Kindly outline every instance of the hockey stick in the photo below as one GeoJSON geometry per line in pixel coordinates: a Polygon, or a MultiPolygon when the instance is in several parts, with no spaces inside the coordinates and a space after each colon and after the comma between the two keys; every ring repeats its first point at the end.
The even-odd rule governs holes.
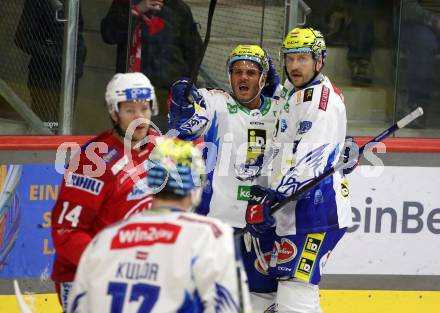
{"type": "Polygon", "coordinates": [[[211,30],[212,21],[214,13],[217,0],[211,0],[210,3],[209,7],[207,25],[207,29],[205,34],[205,38],[203,44],[200,56],[197,63],[196,64],[192,70],[189,83],[184,93],[184,98],[188,98],[192,88],[193,83],[196,81],[201,65],[202,62],[209,43],[211,30]]]}
{"type": "MultiPolygon", "coordinates": [[[[423,115],[423,109],[419,107],[404,117],[387,129],[382,132],[359,148],[359,154],[348,159],[348,161],[339,163],[311,181],[303,186],[303,187],[281,201],[281,202],[274,204],[271,209],[271,216],[285,206],[286,204],[295,200],[300,196],[306,193],[315,187],[320,183],[326,178],[345,167],[348,164],[352,163],[356,159],[358,160],[362,155],[366,148],[372,148],[378,143],[388,137],[396,131],[403,128],[413,121],[419,117],[423,115]]],[[[240,236],[245,233],[245,229],[241,229],[235,232],[235,236],[240,236]]]]}
{"type": "Polygon", "coordinates": [[[14,280],[13,282],[16,298],[20,313],[32,313],[31,309],[29,307],[26,303],[22,294],[19,287],[17,280],[14,280]]]}

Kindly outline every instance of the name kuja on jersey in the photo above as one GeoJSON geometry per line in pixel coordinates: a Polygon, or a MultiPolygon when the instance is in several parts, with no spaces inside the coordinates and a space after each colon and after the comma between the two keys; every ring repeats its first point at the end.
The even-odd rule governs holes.
{"type": "Polygon", "coordinates": [[[134,224],[129,224],[119,229],[116,235],[112,240],[111,249],[123,249],[138,246],[150,246],[158,243],[163,244],[174,244],[181,230],[181,226],[168,223],[132,223],[134,224]]]}
{"type": "Polygon", "coordinates": [[[99,195],[104,185],[104,182],[98,179],[89,177],[84,175],[68,172],[65,184],[67,188],[68,187],[82,190],[86,192],[90,193],[94,195],[99,195]]]}
{"type": "Polygon", "coordinates": [[[133,262],[122,262],[118,264],[116,269],[115,278],[122,279],[139,280],[144,279],[152,281],[157,281],[158,274],[159,270],[159,264],[155,263],[145,262],[141,263],[133,262]]]}

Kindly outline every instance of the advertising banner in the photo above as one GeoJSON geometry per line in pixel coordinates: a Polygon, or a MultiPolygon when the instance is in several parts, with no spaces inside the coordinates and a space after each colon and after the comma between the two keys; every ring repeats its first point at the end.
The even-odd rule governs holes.
{"type": "Polygon", "coordinates": [[[403,167],[391,166],[381,167],[361,166],[349,175],[350,191],[354,225],[349,229],[349,233],[344,236],[336,248],[325,269],[325,273],[330,274],[425,275],[440,275],[440,268],[439,264],[440,256],[440,168],[428,167],[403,167]]]}
{"type": "MultiPolygon", "coordinates": [[[[361,166],[349,177],[353,217],[353,224],[336,248],[325,268],[326,274],[433,275],[440,275],[440,268],[437,263],[440,258],[439,240],[440,224],[440,168],[416,167],[377,167],[361,166]]],[[[50,214],[59,191],[59,187],[62,177],[52,165],[0,165],[0,278],[36,278],[47,279],[50,274],[55,253],[50,236],[50,214]]]]}
{"type": "Polygon", "coordinates": [[[51,272],[55,252],[52,245],[50,233],[50,218],[51,210],[57,197],[62,176],[56,172],[53,164],[49,165],[0,165],[0,278],[36,278],[47,279],[51,272]]]}

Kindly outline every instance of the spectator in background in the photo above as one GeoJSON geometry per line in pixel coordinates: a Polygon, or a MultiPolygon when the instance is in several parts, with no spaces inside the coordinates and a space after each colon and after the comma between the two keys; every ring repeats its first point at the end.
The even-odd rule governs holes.
{"type": "Polygon", "coordinates": [[[111,7],[101,23],[101,34],[104,41],[109,44],[117,44],[116,72],[124,72],[141,71],[150,78],[155,88],[160,108],[160,117],[157,121],[162,129],[166,126],[168,88],[181,76],[189,76],[200,55],[202,43],[198,30],[189,6],[181,0],[135,0],[133,6],[129,8],[130,0],[113,0],[111,7]],[[132,18],[130,33],[129,32],[129,11],[132,18]]]}
{"type": "MultiPolygon", "coordinates": [[[[63,51],[64,23],[56,20],[56,10],[52,5],[53,1],[45,0],[39,1],[25,0],[22,13],[15,36],[15,44],[22,50],[30,56],[28,67],[28,86],[30,93],[32,110],[39,116],[41,120],[49,125],[58,125],[59,104],[60,100],[62,66],[63,60],[63,51]]],[[[83,18],[80,10],[78,29],[76,66],[76,83],[83,73],[83,68],[86,56],[86,48],[83,36],[83,18]]],[[[65,1],[61,0],[61,4],[65,1]]]]}
{"type": "Polygon", "coordinates": [[[357,0],[347,2],[348,16],[347,22],[348,32],[348,52],[347,57],[350,64],[352,84],[358,86],[368,86],[372,83],[370,63],[375,38],[374,17],[376,4],[376,0],[357,0]]]}
{"type": "MultiPolygon", "coordinates": [[[[425,110],[428,109],[433,88],[434,62],[434,57],[439,51],[440,19],[440,4],[431,4],[429,8],[426,3],[429,1],[405,0],[401,1],[402,6],[401,15],[402,23],[401,27],[402,50],[406,52],[408,65],[407,72],[408,77],[407,80],[408,102],[403,113],[405,114],[420,106],[425,110]]],[[[410,125],[415,128],[424,128],[426,125],[426,119],[426,113],[410,125]]]]}
{"type": "Polygon", "coordinates": [[[347,57],[351,72],[351,80],[353,85],[358,86],[368,86],[372,83],[370,63],[375,38],[374,19],[376,4],[376,0],[332,0],[324,2],[320,1],[312,0],[310,4],[312,11],[308,25],[322,30],[328,40],[328,45],[333,46],[348,45],[348,50],[347,57]]]}

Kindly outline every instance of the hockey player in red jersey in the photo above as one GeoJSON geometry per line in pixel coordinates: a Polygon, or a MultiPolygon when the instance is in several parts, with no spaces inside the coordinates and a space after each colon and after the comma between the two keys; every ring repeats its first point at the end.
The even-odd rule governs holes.
{"type": "Polygon", "coordinates": [[[153,141],[157,133],[150,125],[150,117],[157,109],[154,89],[147,77],[141,73],[115,74],[107,86],[105,98],[110,116],[114,127],[94,138],[82,147],[81,151],[73,158],[65,172],[58,198],[52,212],[52,238],[57,254],[53,268],[52,277],[62,305],[66,309],[68,293],[71,287],[80,257],[87,245],[98,232],[110,224],[123,219],[133,214],[150,208],[152,199],[151,193],[147,187],[145,165],[150,153],[154,146],[153,141]]]}

